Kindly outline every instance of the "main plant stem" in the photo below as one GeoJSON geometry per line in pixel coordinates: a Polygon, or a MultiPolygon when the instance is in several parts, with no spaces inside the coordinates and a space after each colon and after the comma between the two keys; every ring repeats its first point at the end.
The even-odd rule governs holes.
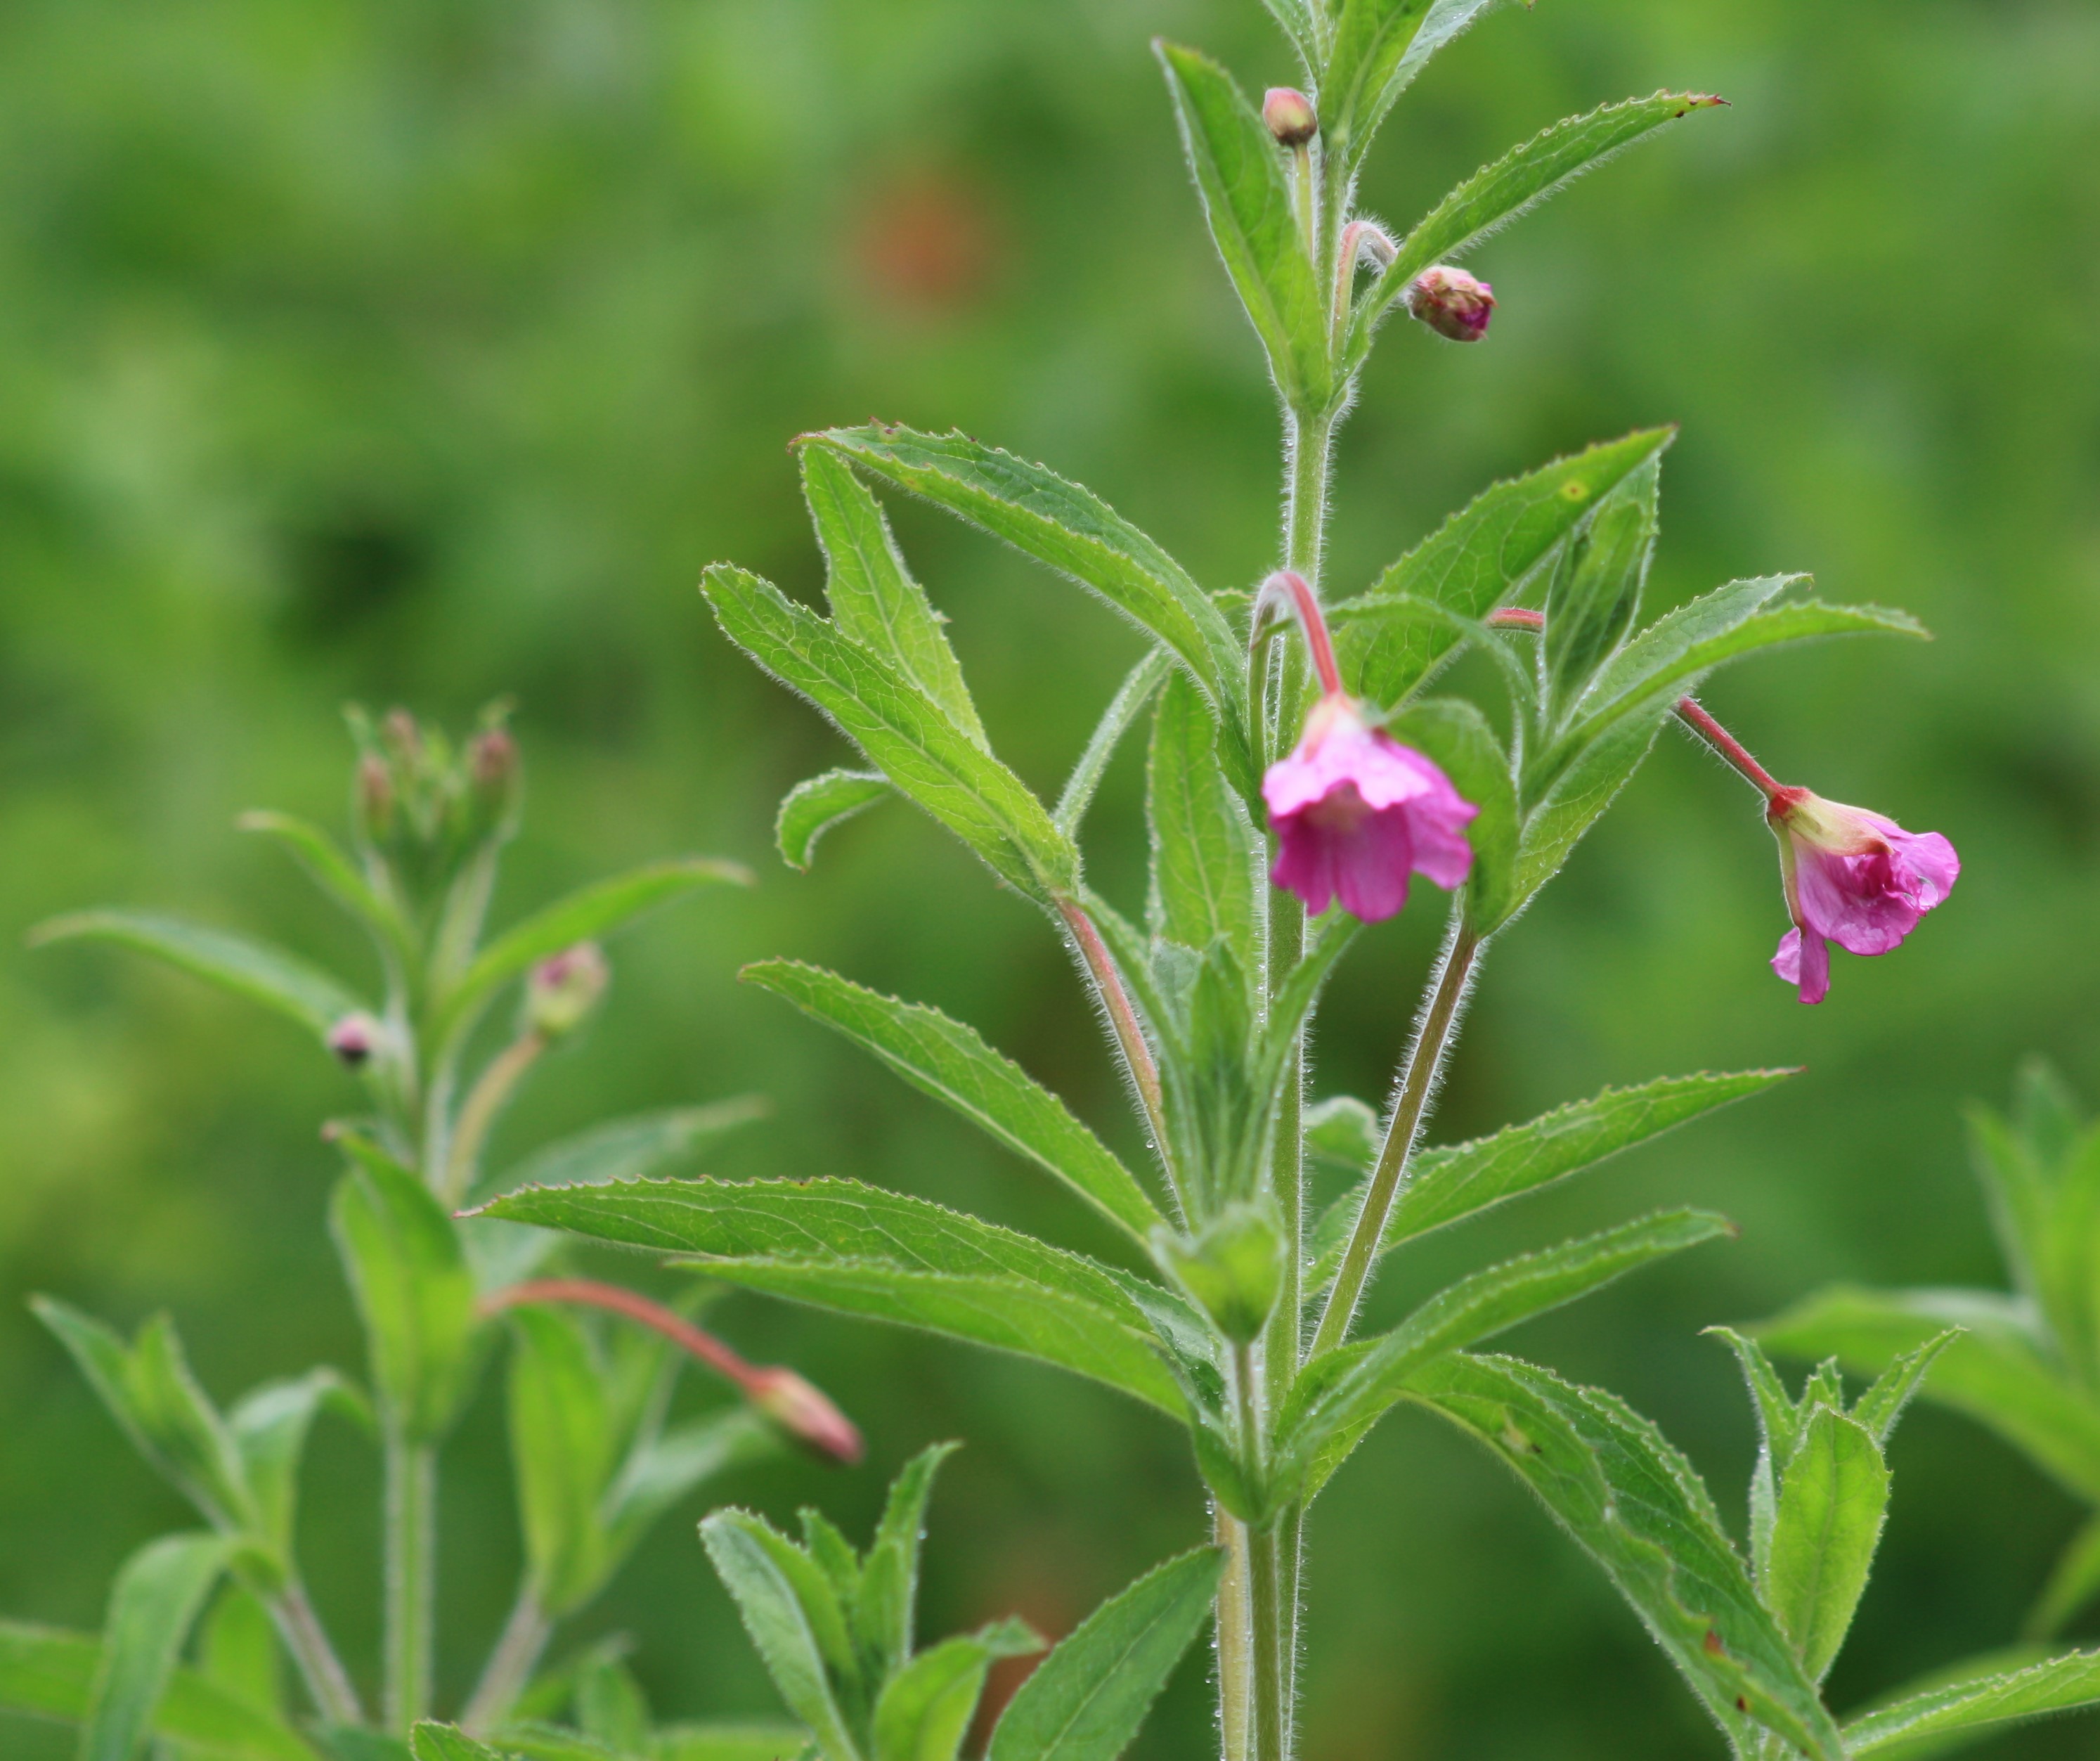
{"type": "Polygon", "coordinates": [[[432,1668],[436,1454],[430,1444],[411,1441],[390,1427],[385,1444],[385,1609],[386,1715],[390,1728],[403,1736],[428,1712],[432,1668]]]}
{"type": "Polygon", "coordinates": [[[1379,1158],[1314,1340],[1313,1356],[1344,1342],[1379,1248],[1428,1101],[1439,1078],[1480,942],[1461,918],[1452,933],[1408,1061],[1379,1158]]]}

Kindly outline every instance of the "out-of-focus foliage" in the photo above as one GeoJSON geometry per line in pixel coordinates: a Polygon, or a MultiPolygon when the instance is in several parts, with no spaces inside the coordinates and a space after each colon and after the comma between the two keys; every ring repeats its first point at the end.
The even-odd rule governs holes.
{"type": "MultiPolygon", "coordinates": [[[[883,805],[828,835],[805,878],[771,854],[774,804],[799,778],[847,761],[814,717],[735,656],[694,591],[700,566],[731,556],[811,595],[822,579],[783,442],[867,417],[957,426],[1048,462],[1106,495],[1211,585],[1249,584],[1273,560],[1274,433],[1259,345],[1231,307],[1177,157],[1147,38],[1200,40],[1254,87],[1290,77],[1283,41],[1251,0],[27,0],[0,20],[0,942],[62,909],[104,899],[175,907],[361,956],[261,841],[227,832],[237,810],[268,802],[328,819],[346,750],[334,706],[351,695],[461,720],[513,692],[537,792],[509,883],[514,906],[671,847],[740,856],[759,891],[651,925],[615,953],[625,995],[507,1126],[514,1144],[619,1110],[760,1088],[781,1127],[724,1147],[708,1165],[737,1176],[856,1174],[1099,1250],[1061,1195],[775,999],[737,989],[742,960],[775,953],[938,1004],[1069,1096],[1114,1142],[1117,1081],[1058,954],[1025,909],[918,817],[883,805]]],[[[1679,744],[1498,947],[1436,1133],[1448,1138],[1657,1070],[1806,1062],[1807,1075],[1539,1203],[1568,1232],[1668,1196],[1727,1209],[1740,1244],[1649,1275],[1520,1346],[1652,1414],[1724,1487],[1752,1433],[1726,1368],[1695,1333],[1838,1279],[1984,1284],[1996,1275],[1957,1119],[1963,1094],[2001,1095],[2018,1053],[2038,1047],[2100,1091],[2100,20],[2081,0],[1560,0],[1492,15],[1410,91],[1370,161],[1372,205],[1414,213],[1511,139],[1627,90],[1712,89],[1735,108],[1648,148],[1470,258],[1502,302],[1481,348],[1388,338],[1343,443],[1335,591],[1364,586],[1451,506],[1542,458],[1665,420],[1684,424],[1669,457],[1657,610],[1715,580],[1777,567],[1812,569],[1831,598],[1901,602],[1939,642],[1813,652],[1724,680],[1714,701],[1784,779],[1948,832],[1965,856],[1963,887],[1897,960],[1846,962],[1831,1000],[1802,1009],[1764,968],[1784,923],[1770,841],[1733,781],[1679,744]]],[[[129,1324],[178,1309],[199,1374],[216,1389],[311,1359],[356,1362],[320,1221],[333,1163],[308,1122],[347,1102],[291,1026],[121,956],[78,949],[0,956],[0,1604],[14,1614],[88,1626],[111,1573],[139,1542],[184,1520],[20,1305],[33,1288],[129,1324]]],[[[1458,1441],[1419,1419],[1391,1426],[1339,1476],[1315,1527],[1307,1745],[1351,1759],[1687,1754],[1710,1739],[1665,1664],[1587,1566],[1458,1441]],[[1520,1691],[1500,1686],[1504,1653],[1526,1659],[1520,1691]]],[[[929,1561],[929,1630],[1018,1611],[1047,1635],[1198,1535],[1180,1441],[1143,1411],[1022,1366],[739,1297],[723,1328],[769,1358],[792,1357],[867,1423],[872,1466],[778,1487],[776,1516],[819,1498],[851,1533],[872,1526],[885,1474],[931,1437],[962,1436],[929,1561]]],[[[2010,1640],[2078,1512],[2010,1451],[1929,1408],[1893,1445],[1897,1481],[1877,1576],[1831,1685],[1864,1685],[2010,1640]]],[[[1001,751],[1039,789],[1052,787],[1135,656],[1136,639],[1039,575],[950,523],[897,510],[1001,751]]],[[[593,1618],[640,1640],[634,1666],[666,1715],[764,1715],[770,1700],[695,1540],[665,1537],[593,1618]]],[[[448,1699],[515,1579],[501,1399],[486,1386],[469,1412],[446,1486],[448,1699]]],[[[1378,1093],[1401,1047],[1434,914],[1376,932],[1328,1001],[1316,1091],[1378,1093]]],[[[368,1653],[377,1614],[368,1485],[342,1468],[311,1476],[300,1509],[316,1598],[368,1653]]],[[[1201,1684],[1185,1680],[1135,1753],[1199,1752],[1201,1684]]],[[[1506,1238],[1493,1217],[1410,1275],[1480,1262],[1506,1238]]],[[[2085,1752],[2075,1723],[2007,1738],[1994,1753],[2085,1752]]],[[[1142,851],[1096,854],[1097,880],[1127,899],[1142,851]]],[[[33,1727],[0,1729],[0,1747],[64,1752],[33,1727]]],[[[1126,756],[1105,787],[1134,803],[1138,762],[1126,756]]]]}

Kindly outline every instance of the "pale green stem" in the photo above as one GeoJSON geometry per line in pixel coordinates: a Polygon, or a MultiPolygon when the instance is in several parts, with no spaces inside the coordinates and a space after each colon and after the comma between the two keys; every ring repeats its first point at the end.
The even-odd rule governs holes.
{"type": "Polygon", "coordinates": [[[1215,1640],[1218,1662],[1220,1736],[1223,1761],[1251,1761],[1251,1689],[1255,1675],[1249,1589],[1251,1539],[1246,1526],[1214,1504],[1215,1539],[1226,1556],[1215,1601],[1215,1640]]]}
{"type": "Polygon", "coordinates": [[[1401,1082],[1400,1090],[1376,1165],[1311,1348],[1312,1356],[1334,1348],[1345,1340],[1380,1243],[1428,1101],[1440,1075],[1480,942],[1461,918],[1446,948],[1401,1082]]]}
{"type": "Polygon", "coordinates": [[[460,1718],[461,1728],[470,1735],[479,1736],[502,1723],[527,1684],[551,1635],[554,1622],[538,1598],[529,1574],[521,1586],[506,1624],[460,1718]]]}
{"type": "Polygon", "coordinates": [[[303,1680],[318,1711],[324,1720],[340,1726],[361,1724],[364,1715],[355,1688],[329,1639],[301,1582],[295,1578],[269,1602],[277,1629],[303,1680]]]}
{"type": "Polygon", "coordinates": [[[480,1156],[491,1128],[525,1074],[546,1048],[549,1041],[541,1033],[529,1029],[489,1061],[461,1109],[445,1157],[442,1179],[435,1183],[439,1197],[451,1207],[463,1203],[477,1173],[480,1156]]]}
{"type": "Polygon", "coordinates": [[[433,1445],[410,1441],[390,1426],[385,1445],[385,1606],[386,1714],[389,1727],[404,1737],[429,1710],[432,1668],[436,1456],[433,1445]]]}

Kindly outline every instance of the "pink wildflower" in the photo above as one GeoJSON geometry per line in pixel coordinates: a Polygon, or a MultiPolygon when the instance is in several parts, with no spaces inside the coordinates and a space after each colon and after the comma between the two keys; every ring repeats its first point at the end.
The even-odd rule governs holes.
{"type": "Polygon", "coordinates": [[[1281,570],[1265,580],[1254,610],[1256,634],[1277,607],[1286,607],[1296,616],[1324,691],[1292,755],[1268,766],[1262,788],[1280,848],[1270,876],[1274,884],[1295,894],[1316,916],[1335,898],[1364,922],[1379,921],[1396,914],[1405,904],[1411,872],[1420,872],[1445,889],[1458,886],[1468,874],[1473,854],[1462,829],[1478,813],[1432,760],[1370,726],[1343,690],[1330,639],[1316,595],[1300,575],[1281,570]]]}
{"type": "Polygon", "coordinates": [[[1829,993],[1830,940],[1857,956],[1883,955],[1899,946],[1921,918],[1949,895],[1961,868],[1952,842],[1939,833],[1913,834],[1876,813],[1824,800],[1807,789],[1788,788],[1771,794],[1766,814],[1780,845],[1784,885],[1793,927],[1784,935],[1771,964],[1781,979],[1798,986],[1802,1002],[1816,1004],[1829,993]]]}
{"type": "Polygon", "coordinates": [[[1410,314],[1446,338],[1462,342],[1478,342],[1486,334],[1496,303],[1491,285],[1453,266],[1437,265],[1423,271],[1410,285],[1404,298],[1410,314]]]}

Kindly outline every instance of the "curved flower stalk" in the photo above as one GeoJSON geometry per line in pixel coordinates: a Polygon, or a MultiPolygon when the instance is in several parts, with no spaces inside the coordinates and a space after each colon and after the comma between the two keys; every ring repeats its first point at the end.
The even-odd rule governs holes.
{"type": "Polygon", "coordinates": [[[309,1754],[296,1727],[309,1713],[348,1750],[382,1728],[404,1736],[430,1708],[439,1454],[500,1334],[509,1335],[508,1397],[527,1564],[515,1605],[463,1715],[473,1729],[501,1726],[527,1688],[554,1631],[601,1591],[656,1520],[700,1484],[766,1454],[783,1433],[840,1460],[858,1457],[858,1434],[827,1397],[788,1369],[754,1367],[682,1313],[622,1287],[554,1276],[562,1244],[548,1234],[452,1216],[468,1194],[537,1179],[605,1180],[657,1171],[765,1110],[752,1097],[620,1119],[554,1143],[492,1176],[484,1166],[492,1128],[540,1061],[582,1032],[606,1000],[612,972],[600,942],[656,905],[749,877],[733,864],[690,857],[599,881],[489,938],[483,920],[523,791],[518,748],[496,710],[461,747],[398,710],[376,724],[359,714],[352,844],[286,814],[252,814],[242,823],[277,839],[373,938],[382,985],[377,998],[291,953],[239,935],[141,912],[95,911],[45,925],[34,940],[104,939],[146,950],[290,1017],[358,1083],[369,1111],[325,1132],[344,1158],[329,1220],[368,1342],[370,1393],[330,1369],[262,1386],[223,1413],[192,1375],[171,1322],[157,1317],[130,1340],[58,1301],[37,1307],[140,1451],[196,1506],[209,1532],[155,1542],[128,1564],[113,1592],[99,1669],[95,1638],[24,1626],[0,1628],[0,1706],[68,1674],[86,1646],[77,1696],[32,1708],[78,1719],[86,1754],[130,1757],[151,1738],[202,1754],[309,1754]],[[385,1628],[380,1707],[370,1712],[307,1588],[295,1546],[296,1483],[310,1427],[330,1410],[377,1438],[385,1461],[385,1628]],[[265,1656],[277,1644],[296,1663],[309,1705],[302,1714],[266,1680],[228,1710],[211,1682],[174,1664],[196,1627],[204,1651],[265,1656]],[[671,1417],[677,1346],[730,1381],[742,1399],[691,1418],[671,1417]],[[517,1000],[514,1022],[483,1055],[475,1029],[508,993],[517,1000]],[[579,1304],[619,1325],[586,1324],[579,1304]]]}
{"type": "MultiPolygon", "coordinates": [[[[744,975],[855,1042],[1057,1181],[1120,1231],[1147,1277],[906,1197],[844,1180],[523,1190],[495,1201],[488,1214],[681,1256],[708,1278],[1054,1362],[1147,1406],[1185,1429],[1225,1562],[1215,1606],[1221,1739],[1226,1761],[1280,1761],[1294,1753],[1300,1536],[1305,1510],[1384,1410],[1447,1379],[1479,1341],[1655,1260],[1730,1232],[1710,1213],[1669,1211],[1476,1272],[1383,1332],[1361,1329],[1361,1298],[1388,1251],[1780,1079],[1779,1071],[1682,1078],[1604,1094],[1471,1145],[1419,1148],[1430,1106],[1485,956],[1639,766],[1674,703],[1718,667],[1762,648],[1838,633],[1918,632],[1902,614],[1820,602],[1784,576],[1734,583],[1643,624],[1665,430],[1632,434],[1493,487],[1359,592],[1337,595],[1324,578],[1332,447],[1377,332],[1397,307],[1449,335],[1480,341],[1496,295],[1457,262],[1503,223],[1604,157],[1720,102],[1699,93],[1657,93],[1560,123],[1473,176],[1401,236],[1355,210],[1356,180],[1378,126],[1434,52],[1485,10],[1482,1],[1273,2],[1305,74],[1254,102],[1215,61],[1171,44],[1158,50],[1211,236],[1261,348],[1280,405],[1285,491],[1276,554],[1248,560],[1251,620],[1086,488],[975,439],[879,423],[803,435],[796,448],[827,582],[821,611],[727,563],[707,569],[701,588],[723,632],[777,680],[818,707],[856,750],[853,766],[810,779],[782,803],[782,855],[802,867],[826,831],[892,796],[907,799],[956,836],[1065,941],[1127,1078],[1149,1152],[1130,1167],[1063,1104],[964,1024],[805,965],[767,961],[744,975]],[[1139,631],[1148,651],[1107,708],[1053,808],[994,752],[934,605],[893,541],[879,492],[929,500],[1084,588],[1139,631]],[[1444,953],[1432,972],[1383,1114],[1345,1097],[1306,1107],[1308,1033],[1324,983],[1359,931],[1404,908],[1416,872],[1453,892],[1444,953]],[[1088,880],[1081,841],[1096,788],[1116,747],[1148,717],[1149,883],[1142,906],[1105,899],[1088,880]],[[1466,647],[1489,658],[1508,715],[1432,684],[1466,647]],[[1341,1200],[1316,1214],[1307,1174],[1312,1155],[1341,1156],[1355,1180],[1341,1200]],[[1542,637],[1490,625],[1489,614],[1514,607],[1546,626],[1542,637]]],[[[1741,1755],[1778,1741],[1837,1761],[1840,1741],[1797,1656],[1779,1642],[1711,1653],[1701,1631],[1666,1641],[1741,1755]]]]}

